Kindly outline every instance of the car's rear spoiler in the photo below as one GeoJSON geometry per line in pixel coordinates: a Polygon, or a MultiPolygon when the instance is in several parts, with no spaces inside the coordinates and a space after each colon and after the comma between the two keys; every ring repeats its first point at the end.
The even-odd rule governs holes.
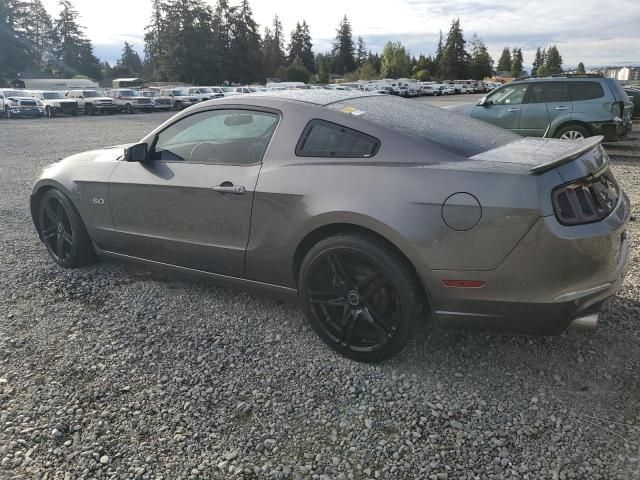
{"type": "Polygon", "coordinates": [[[602,136],[594,136],[578,141],[571,141],[575,143],[575,148],[569,150],[565,152],[560,156],[551,161],[538,165],[530,169],[530,173],[539,174],[569,162],[578,158],[598,145],[603,141],[604,137],[602,136]]]}

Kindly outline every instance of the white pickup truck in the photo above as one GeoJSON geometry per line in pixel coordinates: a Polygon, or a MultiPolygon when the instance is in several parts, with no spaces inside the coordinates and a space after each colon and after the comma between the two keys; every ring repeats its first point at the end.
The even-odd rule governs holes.
{"type": "Polygon", "coordinates": [[[112,89],[109,93],[114,100],[120,112],[124,111],[130,114],[137,111],[152,112],[156,109],[151,98],[142,95],[139,91],[131,89],[112,89]]]}
{"type": "Polygon", "coordinates": [[[43,104],[34,98],[27,95],[27,92],[15,89],[0,89],[0,110],[8,119],[19,117],[23,117],[27,116],[34,117],[43,117],[45,110],[43,104]]]}
{"type": "Polygon", "coordinates": [[[112,114],[116,112],[118,108],[113,98],[103,96],[95,90],[70,90],[67,94],[67,98],[77,102],[79,111],[83,111],[85,114],[92,115],[96,113],[107,113],[112,114]]]}
{"type": "Polygon", "coordinates": [[[67,114],[72,116],[76,116],[78,112],[78,107],[77,102],[67,99],[62,92],[56,91],[30,91],[30,95],[43,103],[45,107],[45,114],[49,117],[53,117],[58,114],[67,114]]]}

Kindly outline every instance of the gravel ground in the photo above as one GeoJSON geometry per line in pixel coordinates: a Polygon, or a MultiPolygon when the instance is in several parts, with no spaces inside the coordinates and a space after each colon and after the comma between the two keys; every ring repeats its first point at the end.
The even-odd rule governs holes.
{"type": "MultiPolygon", "coordinates": [[[[36,237],[28,212],[28,196],[37,168],[72,153],[94,147],[137,140],[169,114],[65,118],[0,122],[0,233],[4,247],[0,262],[0,479],[142,478],[397,479],[640,479],[640,256],[638,222],[630,223],[631,267],[622,291],[605,306],[601,327],[593,334],[570,334],[541,338],[483,333],[434,331],[421,333],[404,353],[383,365],[356,364],[330,352],[307,326],[297,305],[277,299],[111,262],[68,272],[55,266],[36,237]]],[[[640,203],[640,132],[631,140],[612,148],[614,171],[633,201],[636,217],[640,203]]]]}

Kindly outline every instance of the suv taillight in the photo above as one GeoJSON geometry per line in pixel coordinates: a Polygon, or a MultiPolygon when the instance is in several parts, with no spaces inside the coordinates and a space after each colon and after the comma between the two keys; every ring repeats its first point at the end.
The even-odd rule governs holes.
{"type": "Polygon", "coordinates": [[[597,222],[607,217],[614,210],[620,195],[620,189],[609,168],[606,167],[599,172],[590,176],[556,188],[552,194],[553,205],[556,217],[564,225],[576,225],[597,222]]]}

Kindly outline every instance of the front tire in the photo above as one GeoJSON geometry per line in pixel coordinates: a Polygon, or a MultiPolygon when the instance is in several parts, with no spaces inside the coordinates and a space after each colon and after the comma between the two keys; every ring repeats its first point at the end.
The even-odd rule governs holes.
{"type": "Polygon", "coordinates": [[[87,233],[83,222],[74,206],[62,192],[56,189],[50,189],[43,194],[38,205],[38,221],[40,236],[50,256],[56,263],[64,268],[75,268],[90,264],[95,261],[95,255],[91,241],[87,233]]]}
{"type": "Polygon", "coordinates": [[[374,237],[345,234],[330,237],[320,241],[309,250],[300,267],[298,290],[303,310],[311,326],[324,342],[337,352],[356,361],[377,362],[387,359],[402,351],[412,333],[415,319],[420,315],[422,297],[413,271],[404,258],[383,241],[374,237]]]}

